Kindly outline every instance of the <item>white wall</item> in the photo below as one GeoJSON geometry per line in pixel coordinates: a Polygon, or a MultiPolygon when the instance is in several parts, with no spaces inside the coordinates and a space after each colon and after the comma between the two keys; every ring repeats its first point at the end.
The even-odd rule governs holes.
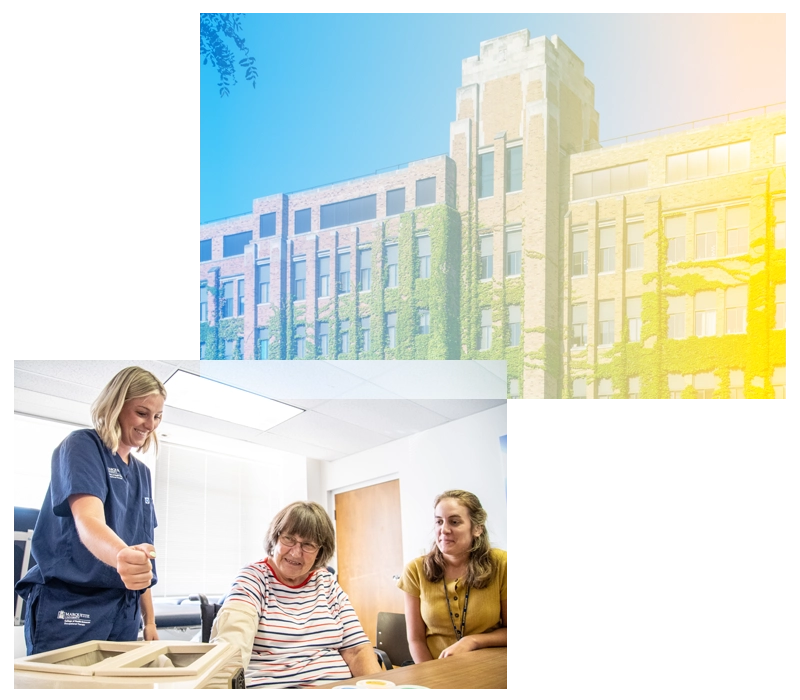
{"type": "Polygon", "coordinates": [[[507,511],[505,489],[505,456],[501,451],[499,438],[507,433],[506,404],[345,458],[326,463],[320,474],[319,490],[327,494],[326,501],[332,515],[332,494],[395,478],[400,480],[402,529],[404,561],[408,561],[428,551],[433,541],[433,502],[436,495],[448,489],[463,489],[476,493],[488,514],[488,529],[493,546],[507,549],[507,511]]]}

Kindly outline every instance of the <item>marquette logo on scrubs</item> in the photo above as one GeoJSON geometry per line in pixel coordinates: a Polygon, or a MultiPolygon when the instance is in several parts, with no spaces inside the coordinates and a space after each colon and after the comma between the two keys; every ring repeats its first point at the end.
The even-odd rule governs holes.
{"type": "Polygon", "coordinates": [[[113,467],[108,467],[108,473],[110,478],[115,479],[123,479],[122,473],[119,468],[113,467]]]}
{"type": "Polygon", "coordinates": [[[68,626],[85,626],[91,623],[90,614],[67,612],[60,610],[57,615],[58,620],[64,620],[64,624],[68,626]]]}
{"type": "Polygon", "coordinates": [[[145,504],[149,505],[150,503],[150,498],[146,496],[145,495],[144,500],[145,504]]]}

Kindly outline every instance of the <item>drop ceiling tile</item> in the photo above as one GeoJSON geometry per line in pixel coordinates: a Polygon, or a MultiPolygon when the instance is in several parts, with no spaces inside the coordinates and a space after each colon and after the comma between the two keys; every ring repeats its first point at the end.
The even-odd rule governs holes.
{"type": "Polygon", "coordinates": [[[446,418],[408,400],[337,400],[326,403],[316,411],[334,417],[351,424],[356,425],[395,439],[431,428],[447,422],[446,418]]]}

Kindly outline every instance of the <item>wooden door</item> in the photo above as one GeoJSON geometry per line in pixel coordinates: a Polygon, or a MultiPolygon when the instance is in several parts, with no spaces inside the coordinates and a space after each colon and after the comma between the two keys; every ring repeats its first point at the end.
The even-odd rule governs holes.
{"type": "Polygon", "coordinates": [[[335,508],[338,562],[338,580],[352,602],[361,623],[373,646],[377,646],[376,639],[377,612],[404,612],[402,591],[396,587],[396,578],[403,572],[399,479],[335,495],[335,508]]]}

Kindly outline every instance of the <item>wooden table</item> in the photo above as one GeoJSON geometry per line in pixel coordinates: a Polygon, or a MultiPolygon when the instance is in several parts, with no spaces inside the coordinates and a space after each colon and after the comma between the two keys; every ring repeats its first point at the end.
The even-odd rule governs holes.
{"type": "Polygon", "coordinates": [[[396,667],[391,670],[319,686],[317,688],[330,688],[340,685],[349,685],[363,679],[388,679],[397,685],[406,684],[422,685],[431,688],[473,689],[494,688],[507,688],[507,647],[497,647],[480,649],[475,651],[404,667],[396,667]]]}

